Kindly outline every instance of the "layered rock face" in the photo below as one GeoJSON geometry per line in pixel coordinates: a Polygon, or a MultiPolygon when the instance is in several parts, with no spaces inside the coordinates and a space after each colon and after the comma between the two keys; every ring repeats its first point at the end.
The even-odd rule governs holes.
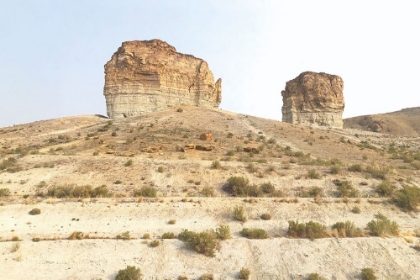
{"type": "Polygon", "coordinates": [[[285,122],[296,124],[312,125],[325,126],[337,128],[343,128],[342,114],[344,109],[343,81],[339,76],[323,73],[303,72],[296,78],[286,83],[286,89],[281,92],[283,98],[282,119],[285,122]]]}
{"type": "Polygon", "coordinates": [[[133,41],[123,42],[121,47],[114,53],[110,61],[105,64],[105,82],[104,91],[107,107],[107,113],[110,118],[120,118],[139,115],[148,112],[164,110],[171,106],[190,105],[209,107],[218,107],[221,101],[221,78],[214,82],[213,75],[205,61],[190,55],[178,53],[174,47],[161,40],[151,40],[149,41],[133,41]]]}

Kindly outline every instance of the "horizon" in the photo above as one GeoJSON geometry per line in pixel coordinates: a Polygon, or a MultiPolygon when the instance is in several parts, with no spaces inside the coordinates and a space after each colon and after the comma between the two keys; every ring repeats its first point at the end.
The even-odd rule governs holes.
{"type": "Polygon", "coordinates": [[[420,100],[416,94],[416,68],[420,61],[418,51],[420,44],[413,35],[420,24],[420,19],[416,17],[414,4],[397,4],[387,1],[378,4],[358,2],[342,3],[326,0],[313,3],[307,0],[288,3],[281,1],[212,1],[206,0],[198,2],[187,0],[174,2],[164,1],[124,1],[117,3],[100,1],[61,3],[45,0],[36,3],[21,1],[5,1],[0,6],[3,12],[1,34],[3,39],[0,72],[2,79],[2,101],[0,107],[0,127],[68,116],[106,114],[105,98],[103,94],[104,78],[103,67],[123,41],[160,39],[175,47],[178,52],[195,56],[206,61],[216,80],[222,78],[222,102],[218,108],[227,111],[281,121],[282,92],[286,83],[305,71],[322,72],[340,76],[344,81],[344,93],[345,105],[343,119],[364,115],[387,113],[420,106],[420,100]]]}

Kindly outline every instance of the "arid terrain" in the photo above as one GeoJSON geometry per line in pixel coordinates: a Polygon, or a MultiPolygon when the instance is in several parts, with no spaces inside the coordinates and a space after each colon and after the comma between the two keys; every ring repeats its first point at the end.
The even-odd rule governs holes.
{"type": "MultiPolygon", "coordinates": [[[[420,279],[420,207],[406,191],[420,188],[420,144],[419,131],[412,127],[409,133],[401,133],[395,128],[374,133],[357,121],[344,120],[344,129],[314,128],[275,121],[221,110],[186,106],[117,120],[91,115],[62,118],[0,128],[0,279],[114,279],[119,270],[132,266],[140,268],[144,279],[199,279],[205,274],[212,274],[215,279],[238,279],[241,268],[249,269],[251,279],[306,279],[315,272],[326,279],[361,279],[361,269],[371,268],[379,279],[420,279]],[[197,232],[215,230],[222,225],[228,225],[232,238],[220,241],[212,257],[195,252],[176,236],[185,230],[197,232]],[[313,222],[323,226],[322,235],[311,238],[291,233],[289,220],[304,223],[313,222]],[[378,223],[382,221],[396,222],[399,228],[391,233],[384,231],[376,235],[368,225],[372,220],[378,223]],[[360,230],[353,237],[334,228],[335,223],[348,221],[360,230]],[[243,228],[264,230],[267,238],[250,240],[243,232],[243,228]],[[232,178],[248,180],[244,191],[232,183],[232,178]],[[242,209],[245,220],[235,219],[234,210],[242,209]],[[164,233],[174,233],[175,238],[161,238],[164,233]],[[207,140],[199,139],[202,133],[211,133],[207,140]],[[40,209],[40,214],[30,215],[32,209],[40,209]]],[[[401,121],[390,114],[384,122],[401,121]]]]}

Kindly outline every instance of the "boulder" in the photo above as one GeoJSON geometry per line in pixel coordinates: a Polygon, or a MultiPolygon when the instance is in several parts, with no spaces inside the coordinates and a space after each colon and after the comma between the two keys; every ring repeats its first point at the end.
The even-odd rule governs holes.
{"type": "Polygon", "coordinates": [[[324,73],[303,72],[296,78],[287,82],[285,90],[281,92],[283,99],[282,116],[282,120],[289,123],[296,124],[323,126],[338,128],[343,128],[343,123],[342,116],[344,108],[343,81],[341,77],[324,73]]]}
{"type": "Polygon", "coordinates": [[[161,40],[151,40],[149,41],[133,41],[123,42],[121,47],[114,53],[110,61],[105,64],[105,77],[104,94],[106,99],[107,113],[110,118],[121,118],[138,115],[148,112],[164,110],[174,106],[189,105],[208,107],[218,107],[221,101],[221,78],[214,82],[214,77],[206,62],[199,58],[177,52],[174,47],[161,40]]]}

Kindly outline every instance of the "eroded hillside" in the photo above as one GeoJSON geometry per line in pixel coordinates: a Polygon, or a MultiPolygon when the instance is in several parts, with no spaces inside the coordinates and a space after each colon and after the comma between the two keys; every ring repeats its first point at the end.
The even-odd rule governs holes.
{"type": "Polygon", "coordinates": [[[114,279],[118,270],[133,264],[141,269],[145,279],[197,279],[205,273],[213,274],[216,279],[236,279],[242,266],[250,270],[251,279],[305,279],[313,272],[329,279],[359,279],[362,268],[372,268],[380,279],[420,279],[420,253],[414,248],[419,241],[420,225],[417,203],[404,200],[420,187],[420,142],[418,138],[398,137],[357,130],[322,129],[295,125],[214,109],[183,107],[114,121],[97,116],[70,117],[15,126],[0,129],[0,188],[3,194],[0,198],[0,236],[1,267],[9,267],[5,275],[10,279],[24,279],[29,270],[34,279],[114,279]],[[221,241],[211,258],[188,249],[182,240],[161,238],[164,233],[174,233],[175,237],[185,229],[198,232],[217,229],[221,225],[228,225],[233,238],[221,241]],[[319,223],[322,238],[296,238],[290,230],[290,221],[319,223]],[[368,225],[369,221],[381,221],[383,216],[398,224],[398,232],[380,234],[388,238],[375,237],[368,225]],[[351,238],[333,228],[335,223],[350,221],[359,231],[351,238]],[[268,232],[268,240],[249,239],[244,236],[243,228],[257,228],[268,232]],[[234,207],[243,209],[246,220],[237,221],[233,216],[234,207]],[[33,208],[41,209],[39,215],[27,214],[33,208]],[[207,140],[199,140],[202,133],[211,133],[207,140]],[[159,247],[151,246],[158,239],[159,247]],[[269,219],[260,218],[269,213],[269,219]]]}

